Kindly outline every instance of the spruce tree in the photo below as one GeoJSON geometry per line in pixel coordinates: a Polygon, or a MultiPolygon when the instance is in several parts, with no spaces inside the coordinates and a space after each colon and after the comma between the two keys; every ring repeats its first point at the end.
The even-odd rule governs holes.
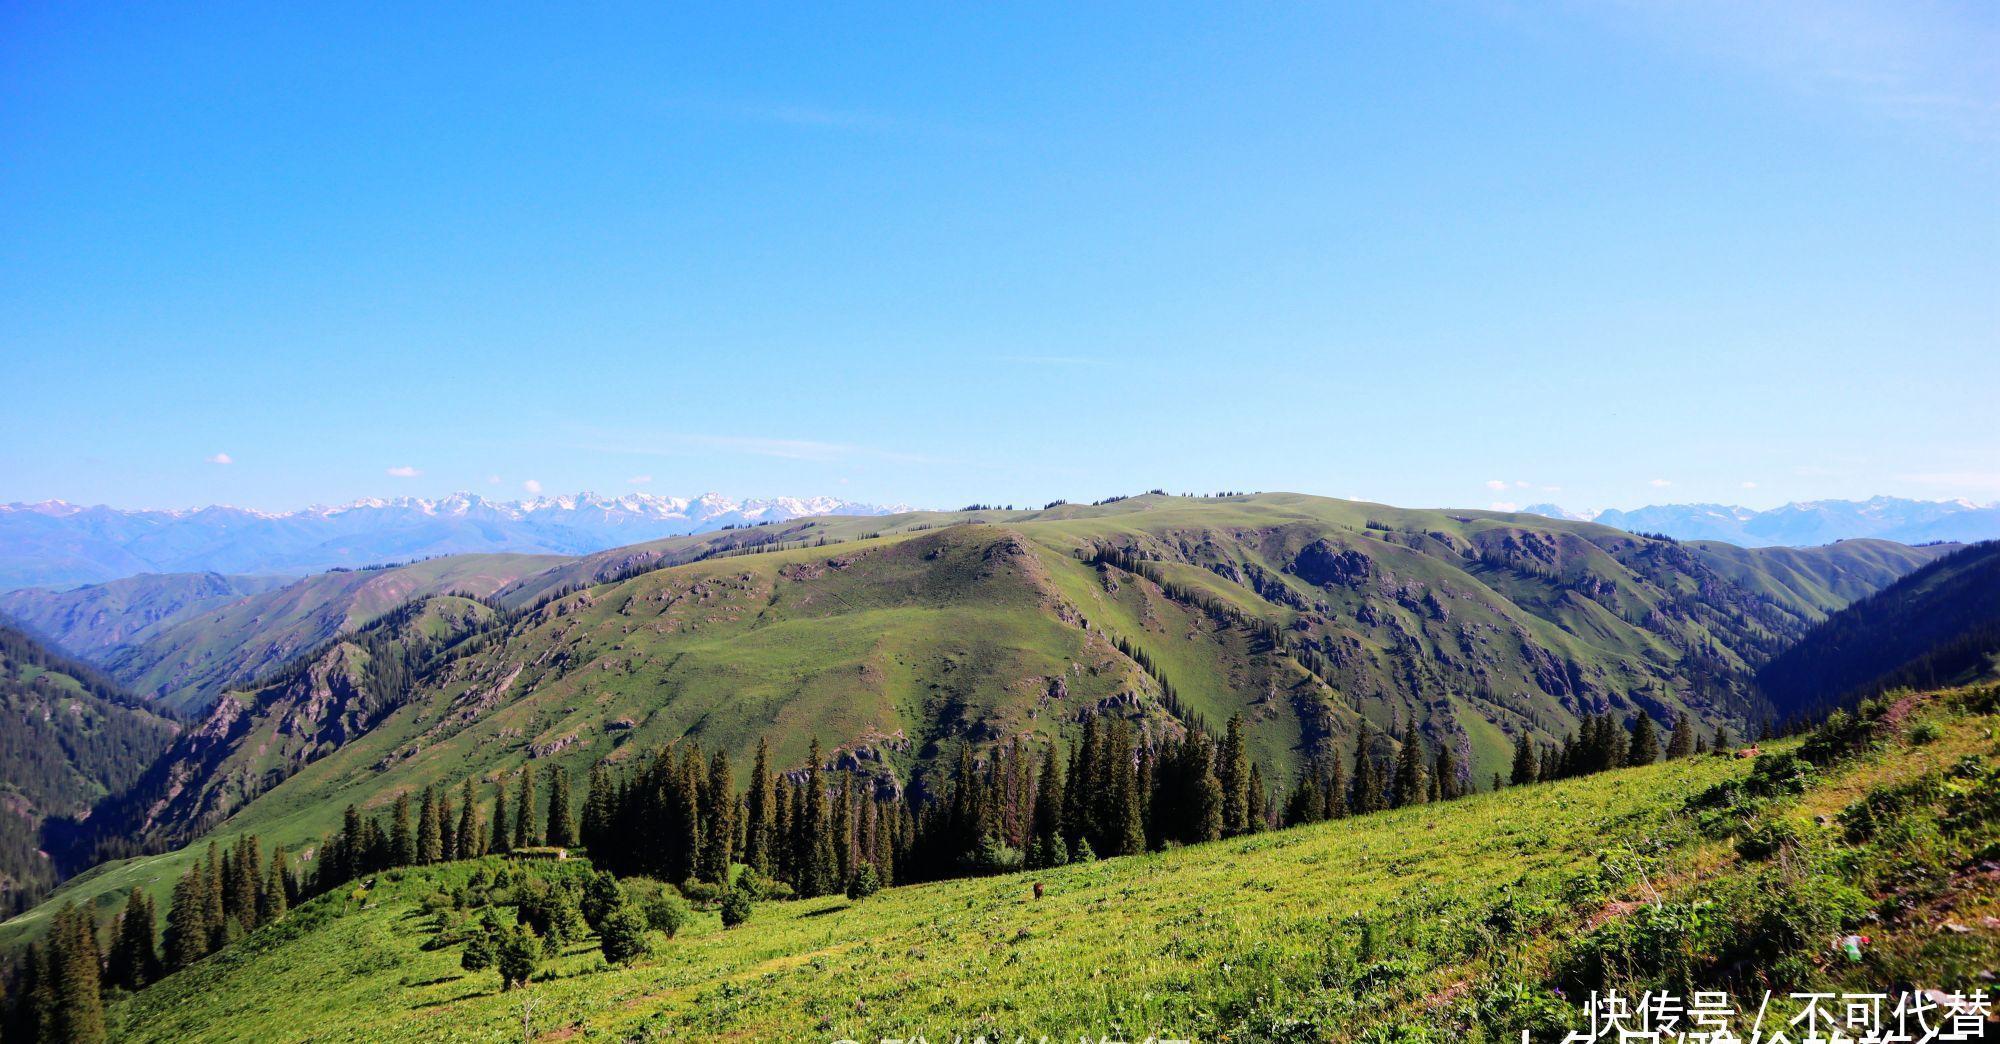
{"type": "Polygon", "coordinates": [[[1428,795],[1423,744],[1420,736],[1413,727],[1406,731],[1399,751],[1394,786],[1394,801],[1397,808],[1425,802],[1428,795]]]}
{"type": "Polygon", "coordinates": [[[507,788],[505,776],[496,784],[494,805],[488,841],[492,851],[503,855],[511,851],[514,825],[508,809],[507,788]]]}
{"type": "Polygon", "coordinates": [[[260,891],[259,904],[259,925],[268,924],[284,916],[290,905],[291,886],[287,850],[282,844],[274,849],[268,873],[268,877],[260,891]]]}
{"type": "Polygon", "coordinates": [[[1684,710],[1679,712],[1673,725],[1673,731],[1665,752],[1665,757],[1669,760],[1683,758],[1693,753],[1696,730],[1689,714],[1684,710]]]}
{"type": "Polygon", "coordinates": [[[822,749],[816,736],[811,741],[804,786],[802,823],[796,824],[802,843],[799,894],[804,897],[827,895],[834,891],[831,838],[825,788],[820,776],[820,765],[823,759],[822,749]]]}
{"type": "Polygon", "coordinates": [[[584,811],[579,830],[579,842],[587,848],[602,849],[610,842],[612,812],[615,802],[615,795],[605,763],[601,761],[592,764],[589,773],[584,811]]]}
{"type": "Polygon", "coordinates": [[[558,764],[551,763],[548,770],[549,782],[548,812],[544,841],[548,847],[567,848],[576,845],[576,831],[571,794],[571,787],[568,773],[558,764]]]}
{"type": "Polygon", "coordinates": [[[204,924],[207,934],[204,953],[212,953],[222,948],[228,941],[228,918],[223,904],[224,881],[218,843],[211,839],[202,868],[202,894],[204,924]]]}
{"type": "Polygon", "coordinates": [[[71,903],[65,903],[53,919],[50,932],[49,957],[53,1004],[47,1023],[46,1039],[72,1044],[101,1044],[108,1038],[102,1001],[101,966],[92,917],[71,903]]]}
{"type": "Polygon", "coordinates": [[[1657,729],[1650,714],[1640,711],[1631,735],[1625,763],[1632,766],[1641,766],[1653,764],[1660,757],[1660,750],[1657,729]]]}
{"type": "Polygon", "coordinates": [[[416,841],[416,848],[414,862],[426,865],[442,862],[444,858],[442,816],[434,786],[426,786],[423,796],[416,841]]]}
{"type": "Polygon", "coordinates": [[[1131,734],[1127,723],[1119,719],[1112,724],[1105,748],[1106,768],[1109,779],[1106,805],[1106,853],[1110,855],[1138,854],[1145,850],[1146,842],[1141,803],[1134,770],[1131,734]]]}
{"type": "Polygon", "coordinates": [[[170,971],[188,967],[206,955],[209,931],[205,909],[206,901],[203,895],[203,875],[198,864],[185,871],[173,890],[165,935],[166,959],[170,971]]]}
{"type": "Polygon", "coordinates": [[[1524,729],[1517,738],[1509,783],[1517,786],[1535,782],[1539,774],[1539,766],[1534,744],[1528,732],[1524,729]]]}
{"type": "Polygon", "coordinates": [[[458,816],[448,787],[439,786],[438,791],[439,797],[438,801],[440,828],[440,861],[450,861],[457,858],[457,836],[458,816]]]}
{"type": "Polygon", "coordinates": [[[745,862],[760,874],[770,876],[775,870],[774,844],[776,831],[777,807],[769,761],[768,739],[760,738],[753,766],[749,788],[744,800],[747,823],[745,831],[745,862]]]}
{"type": "Polygon", "coordinates": [[[1029,851],[1030,868],[1045,868],[1065,864],[1068,858],[1067,846],[1064,837],[1062,818],[1065,801],[1062,763],[1053,744],[1045,750],[1036,785],[1033,813],[1033,838],[1029,851]]]}
{"type": "Polygon", "coordinates": [[[710,757],[704,793],[703,810],[707,819],[704,826],[700,876],[705,880],[718,884],[727,884],[737,832],[735,820],[738,806],[735,800],[733,774],[728,755],[719,749],[710,757]]]}
{"type": "Polygon", "coordinates": [[[1356,815],[1374,812],[1387,807],[1379,766],[1373,754],[1373,731],[1370,722],[1364,717],[1361,721],[1356,740],[1353,760],[1351,810],[1356,815]]]}
{"type": "Polygon", "coordinates": [[[1250,762],[1245,739],[1243,722],[1240,714],[1231,716],[1227,725],[1224,741],[1218,756],[1215,774],[1222,792],[1222,830],[1227,835],[1241,834],[1251,829],[1250,762]]]}
{"type": "Polygon", "coordinates": [[[473,781],[469,777],[462,783],[454,857],[460,860],[475,858],[484,854],[479,844],[479,830],[473,781]]]}
{"type": "Polygon", "coordinates": [[[417,858],[416,840],[412,829],[410,804],[407,792],[398,792],[393,806],[389,844],[390,866],[406,866],[414,864],[417,858]]]}
{"type": "Polygon", "coordinates": [[[129,893],[108,957],[105,980],[110,985],[134,991],[144,987],[156,977],[157,958],[154,951],[154,925],[152,911],[143,890],[135,887],[129,893]]]}
{"type": "Polygon", "coordinates": [[[1451,742],[1441,743],[1436,757],[1433,778],[1437,799],[1443,801],[1456,800],[1464,795],[1464,785],[1461,779],[1456,757],[1451,742]]]}
{"type": "Polygon", "coordinates": [[[523,765],[519,777],[519,787],[514,805],[515,819],[513,826],[513,848],[529,848],[538,844],[539,836],[536,826],[534,770],[531,765],[523,765]]]}

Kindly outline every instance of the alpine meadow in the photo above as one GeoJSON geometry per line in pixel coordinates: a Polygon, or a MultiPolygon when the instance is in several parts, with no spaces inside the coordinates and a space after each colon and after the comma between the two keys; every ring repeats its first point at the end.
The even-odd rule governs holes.
{"type": "Polygon", "coordinates": [[[1440,4],[468,7],[0,5],[0,512],[0,1044],[783,1042],[818,1044],[1948,1044],[2000,1039],[2000,262],[2000,9],[1959,2],[1440,4]]]}

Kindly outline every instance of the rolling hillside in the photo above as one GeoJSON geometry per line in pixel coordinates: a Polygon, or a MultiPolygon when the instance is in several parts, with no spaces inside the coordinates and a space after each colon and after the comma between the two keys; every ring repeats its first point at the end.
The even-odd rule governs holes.
{"type": "MultiPolygon", "coordinates": [[[[1649,714],[1664,725],[1684,710],[1709,727],[1763,715],[1749,672],[1839,603],[1841,591],[1935,552],[1883,544],[1786,552],[1788,568],[1759,571],[1756,552],[1735,558],[1596,526],[1496,513],[1411,511],[1286,494],[1216,499],[1140,497],[1097,506],[806,521],[684,538],[561,563],[499,590],[493,620],[452,599],[408,618],[475,623],[462,641],[441,630],[358,719],[342,708],[372,685],[362,647],[392,634],[320,645],[313,659],[259,691],[229,698],[161,764],[172,798],[155,793],[104,814],[167,844],[214,827],[307,846],[331,829],[348,802],[370,811],[428,784],[492,779],[528,761],[561,764],[577,781],[599,759],[621,762],[688,735],[743,762],[765,736],[782,765],[798,766],[816,736],[837,763],[867,767],[882,787],[926,789],[928,777],[965,743],[1072,741],[1084,715],[1122,717],[1153,738],[1243,715],[1252,757],[1281,789],[1308,759],[1349,747],[1364,716],[1381,734],[1413,723],[1431,747],[1452,746],[1474,782],[1506,769],[1516,735],[1559,740],[1587,713],[1649,714]]],[[[73,884],[66,894],[100,905],[184,856],[107,868],[73,884]]]]}
{"type": "Polygon", "coordinates": [[[2000,541],[1969,546],[1906,575],[1895,583],[1831,616],[1757,673],[1757,685],[1786,713],[1817,713],[1898,686],[1934,686],[1975,680],[2000,669],[2000,541]]]}
{"type": "Polygon", "coordinates": [[[107,650],[100,661],[104,670],[141,695],[172,707],[200,711],[208,709],[222,692],[280,668],[299,655],[342,632],[359,627],[413,598],[454,592],[483,597],[562,560],[551,556],[519,555],[461,555],[384,568],[333,571],[236,600],[208,612],[183,617],[133,642],[107,650]]]}
{"type": "Polygon", "coordinates": [[[161,574],[149,573],[67,590],[26,588],[0,593],[0,611],[34,633],[45,637],[75,657],[98,660],[115,655],[123,647],[144,644],[165,630],[194,617],[211,614],[245,598],[292,584],[298,578],[273,576],[228,576],[212,573],[161,574]]]}
{"type": "Polygon", "coordinates": [[[1990,762],[1994,691],[1904,701],[1754,760],[1710,756],[1134,857],[1040,871],[891,889],[860,901],[837,898],[758,904],[746,924],[724,929],[709,910],[631,965],[609,965],[589,935],[546,957],[526,991],[502,991],[497,974],[460,968],[464,939],[487,901],[511,920],[510,892],[490,883],[506,861],[494,858],[378,874],[366,887],[322,896],[238,945],[115,1006],[111,1023],[122,1041],[276,1039],[309,1025],[314,1040],[493,1041],[530,1031],[539,1039],[858,1039],[953,1035],[1278,1040],[1463,1040],[1561,1039],[1590,989],[1778,992],[1771,1019],[1795,1013],[1786,991],[1880,990],[1893,982],[1971,989],[2000,956],[1995,880],[1977,861],[2000,834],[1990,762]],[[1858,930],[1870,937],[1852,963],[1829,950],[1829,941],[1858,930]],[[1930,867],[1930,885],[1909,887],[1914,865],[1930,867]]]}

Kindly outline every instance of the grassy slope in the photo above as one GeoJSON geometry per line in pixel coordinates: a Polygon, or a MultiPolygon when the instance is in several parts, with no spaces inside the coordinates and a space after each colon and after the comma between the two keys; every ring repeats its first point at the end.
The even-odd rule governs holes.
{"type": "Polygon", "coordinates": [[[122,645],[141,643],[177,623],[216,611],[240,599],[294,583],[296,578],[275,576],[228,576],[211,573],[144,574],[63,591],[31,588],[0,593],[0,613],[14,618],[35,633],[47,637],[73,655],[100,659],[122,645]]]}
{"type": "Polygon", "coordinates": [[[440,558],[390,568],[326,573],[246,598],[164,628],[141,643],[120,648],[106,662],[106,669],[134,690],[172,706],[196,709],[206,707],[226,688],[265,674],[339,633],[361,625],[411,598],[448,592],[486,596],[528,574],[539,572],[563,561],[555,555],[468,555],[440,558]]]}
{"type": "MultiPolygon", "coordinates": [[[[1636,692],[1670,711],[1682,705],[1671,682],[1674,650],[1661,633],[1627,623],[1677,594],[1644,575],[1650,563],[1628,559],[1640,541],[1604,527],[1482,512],[1414,511],[1286,494],[1220,499],[1148,498],[1035,512],[945,513],[810,521],[663,541],[559,566],[528,581],[541,594],[618,567],[648,548],[681,555],[750,538],[833,544],[696,562],[594,587],[554,602],[418,690],[411,705],[264,794],[219,828],[301,848],[330,830],[348,802],[379,811],[400,791],[498,776],[538,753],[558,759],[579,780],[595,759],[627,757],[689,734],[746,762],[758,736],[769,734],[781,764],[798,764],[815,733],[833,749],[872,754],[906,783],[959,739],[1022,737],[1035,744],[1066,734],[1083,709],[1110,706],[1156,731],[1179,727],[1157,698],[1158,686],[1112,644],[1120,637],[1148,651],[1188,705],[1212,724],[1244,712],[1254,753],[1281,789],[1316,741],[1345,742],[1363,713],[1382,728],[1394,720],[1458,720],[1478,781],[1504,769],[1517,730],[1559,737],[1585,703],[1545,691],[1524,649],[1550,664],[1571,663],[1615,707],[1636,692]],[[1323,636],[1348,650],[1350,663],[1331,687],[1262,645],[1245,627],[1220,623],[1133,574],[1087,566],[1071,553],[1093,545],[1135,547],[1166,558],[1160,572],[1256,618],[1323,636]],[[1530,575],[1467,558],[1476,542],[1533,533],[1559,545],[1564,568],[1603,577],[1608,592],[1587,600],[1530,575]],[[1362,588],[1319,588],[1281,570],[1303,546],[1322,538],[1367,556],[1376,572],[1362,588]],[[1255,566],[1324,613],[1279,605],[1218,573],[1255,566]],[[1399,591],[1437,591],[1449,617],[1437,621],[1399,591]]],[[[94,870],[62,892],[109,915],[134,883],[164,895],[188,852],[94,870]]],[[[467,575],[498,576],[466,559],[425,562],[446,588],[467,575]]],[[[0,926],[0,949],[38,932],[43,911],[0,926]]],[[[403,570],[318,577],[398,581],[391,604],[413,587],[403,570]]],[[[229,762],[237,772],[259,772],[269,745],[229,762]]],[[[1677,625],[1683,642],[1711,633],[1697,621],[1677,625]]],[[[502,597],[527,602],[530,592],[518,585],[502,597]]]]}
{"type": "MultiPolygon", "coordinates": [[[[1728,838],[1705,834],[1683,808],[1688,797],[1747,770],[1741,759],[1701,758],[1157,854],[1043,872],[893,889],[858,904],[836,899],[759,905],[750,924],[726,932],[709,913],[636,967],[609,969],[589,943],[572,946],[531,989],[539,1032],[588,1039],[823,1039],[984,1033],[991,1039],[1090,1032],[1139,1038],[1154,1032],[1201,1039],[1352,1038],[1391,1022],[1429,1038],[1504,1039],[1539,1012],[1524,996],[1550,1003],[1550,971],[1570,940],[1595,938],[1652,905],[1726,896],[1776,864],[1745,862],[1728,838]],[[1046,883],[1048,898],[1032,900],[1030,882],[1046,883]]],[[[317,900],[237,951],[168,980],[115,1012],[127,1040],[288,1039],[307,1031],[316,1040],[508,1040],[520,1031],[520,994],[499,994],[495,974],[460,972],[455,947],[425,952],[430,920],[417,909],[422,896],[466,879],[471,863],[382,876],[364,903],[342,894],[317,900]]],[[[2000,956],[2000,933],[1944,933],[1942,922],[1982,925],[2000,893],[1992,875],[1959,875],[1924,902],[1875,896],[1892,915],[1872,925],[1869,963],[1851,968],[1807,949],[1808,975],[1821,986],[1879,990],[1887,981],[1963,986],[2000,956]]],[[[1916,745],[1904,740],[1822,776],[1802,795],[1755,814],[1800,833],[1802,867],[1838,849],[1836,815],[1863,795],[1941,771],[1976,753],[1994,757],[1996,715],[1933,712],[1936,739],[1916,745]]]]}
{"type": "MultiPolygon", "coordinates": [[[[783,1039],[983,1030],[991,1037],[1082,1031],[1170,1032],[1212,1039],[1211,1018],[1260,1006],[1281,1007],[1300,981],[1359,945],[1358,918],[1375,923],[1379,946],[1393,946],[1422,913],[1434,925],[1472,921],[1507,888],[1547,897],[1570,890],[1572,874],[1588,875],[1608,840],[1632,843],[1678,829],[1664,810],[1741,766],[1727,759],[1703,759],[1144,856],[1044,872],[892,889],[857,905],[838,899],[760,905],[750,925],[727,932],[707,913],[645,966],[611,972],[588,946],[550,965],[554,980],[536,985],[537,1023],[546,1029],[582,1024],[618,1039],[643,1028],[663,1037],[783,1039]],[[1048,898],[1034,902],[1029,881],[1044,881],[1048,898]]],[[[358,904],[342,894],[320,900],[237,955],[167,981],[122,1012],[132,1040],[254,1039],[310,1024],[316,1039],[497,1040],[518,1029],[517,998],[498,993],[496,976],[460,972],[455,949],[424,953],[427,923],[415,904],[440,883],[469,872],[461,866],[407,875],[358,904]]],[[[1425,972],[1447,970],[1458,947],[1440,930],[1432,940],[1408,939],[1419,974],[1369,1003],[1384,1008],[1436,985],[1425,972]]]]}

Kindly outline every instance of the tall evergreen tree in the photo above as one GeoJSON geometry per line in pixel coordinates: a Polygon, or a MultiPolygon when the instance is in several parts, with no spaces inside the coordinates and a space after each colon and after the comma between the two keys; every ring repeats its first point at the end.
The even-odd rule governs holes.
{"type": "Polygon", "coordinates": [[[105,976],[107,984],[136,992],[158,977],[158,959],[154,949],[154,926],[153,912],[144,890],[136,887],[130,891],[109,952],[105,976]]]}
{"type": "Polygon", "coordinates": [[[406,866],[414,864],[417,859],[416,841],[412,827],[410,803],[407,792],[398,792],[393,806],[389,839],[389,859],[393,866],[406,866]]]}
{"type": "Polygon", "coordinates": [[[1373,731],[1370,722],[1364,717],[1361,721],[1356,740],[1352,776],[1352,796],[1349,804],[1352,812],[1357,815],[1378,811],[1388,807],[1380,766],[1373,753],[1373,731]]]}
{"type": "Polygon", "coordinates": [[[1398,756],[1394,784],[1394,803],[1396,807],[1403,807],[1427,801],[1428,794],[1422,738],[1413,726],[1405,732],[1398,756]]]}
{"type": "Polygon", "coordinates": [[[1693,753],[1696,730],[1689,714],[1684,710],[1679,712],[1673,725],[1673,730],[1664,756],[1670,760],[1686,757],[1693,753]]]}
{"type": "Polygon", "coordinates": [[[1656,727],[1650,714],[1641,711],[1638,715],[1630,739],[1625,764],[1635,766],[1652,765],[1660,757],[1660,749],[1656,727]]]}
{"type": "Polygon", "coordinates": [[[224,906],[224,881],[219,845],[215,840],[210,840],[202,867],[203,885],[202,893],[204,926],[207,932],[204,954],[215,952],[227,943],[229,919],[224,906]]]}
{"type": "Polygon", "coordinates": [[[1517,738],[1509,782],[1517,786],[1535,782],[1539,773],[1539,765],[1533,741],[1525,728],[1517,738]]]}
{"type": "Polygon", "coordinates": [[[1215,773],[1222,795],[1222,829],[1225,834],[1234,835],[1246,832],[1251,828],[1250,763],[1241,715],[1232,715],[1228,722],[1223,743],[1218,755],[1215,773]]]}
{"type": "Polygon", "coordinates": [[[737,834],[735,818],[738,807],[735,799],[733,773],[727,753],[719,749],[710,757],[704,791],[702,807],[707,819],[703,832],[703,847],[700,863],[700,875],[702,879],[718,884],[728,884],[732,852],[737,834]]]}
{"type": "Polygon", "coordinates": [[[1111,725],[1105,754],[1109,779],[1106,824],[1105,855],[1124,855],[1141,853],[1147,849],[1140,794],[1136,778],[1131,733],[1126,721],[1116,720],[1111,725]]]}
{"type": "Polygon", "coordinates": [[[832,845],[825,787],[820,775],[820,766],[823,759],[822,749],[816,736],[812,739],[804,783],[802,822],[795,824],[800,833],[800,894],[807,897],[831,894],[835,890],[832,845]]]}
{"type": "Polygon", "coordinates": [[[489,836],[489,845],[492,851],[501,854],[506,854],[512,850],[514,824],[508,808],[507,787],[506,779],[503,775],[496,785],[494,803],[489,836]]]}
{"type": "Polygon", "coordinates": [[[274,849],[266,880],[260,890],[257,922],[261,925],[270,923],[284,916],[289,907],[294,887],[290,881],[289,858],[285,846],[279,845],[274,849]]]}
{"type": "Polygon", "coordinates": [[[1053,743],[1045,751],[1037,780],[1033,809],[1033,840],[1028,851],[1034,869],[1066,864],[1068,858],[1067,845],[1064,840],[1063,815],[1065,800],[1062,762],[1053,743]]]}
{"type": "Polygon", "coordinates": [[[513,826],[513,846],[517,848],[534,847],[541,838],[536,828],[536,795],[533,769],[531,765],[523,765],[519,775],[519,787],[514,805],[515,819],[513,826]]]}
{"type": "Polygon", "coordinates": [[[771,875],[775,869],[774,846],[777,823],[777,804],[769,762],[768,740],[760,738],[750,780],[749,789],[744,798],[745,823],[745,862],[760,874],[771,875]]]}
{"type": "Polygon", "coordinates": [[[479,845],[479,831],[476,806],[476,796],[472,779],[468,777],[462,784],[458,813],[458,821],[454,858],[461,860],[475,858],[484,854],[479,845]]]}
{"type": "Polygon", "coordinates": [[[576,832],[569,775],[559,764],[551,763],[548,770],[549,786],[548,810],[544,841],[548,847],[567,848],[576,845],[576,832]]]}
{"type": "Polygon", "coordinates": [[[108,1038],[102,999],[101,966],[92,917],[72,903],[65,903],[51,922],[48,966],[51,977],[48,993],[54,1001],[45,1023],[45,1038],[65,1044],[101,1044],[108,1038]]]}
{"type": "Polygon", "coordinates": [[[1457,759],[1451,743],[1448,741],[1440,744],[1436,757],[1433,775],[1433,785],[1437,800],[1444,801],[1456,800],[1464,794],[1464,784],[1461,779],[1457,759]]]}
{"type": "Polygon", "coordinates": [[[416,839],[416,849],[414,862],[427,865],[444,861],[442,813],[434,786],[426,786],[423,794],[416,839]]]}

